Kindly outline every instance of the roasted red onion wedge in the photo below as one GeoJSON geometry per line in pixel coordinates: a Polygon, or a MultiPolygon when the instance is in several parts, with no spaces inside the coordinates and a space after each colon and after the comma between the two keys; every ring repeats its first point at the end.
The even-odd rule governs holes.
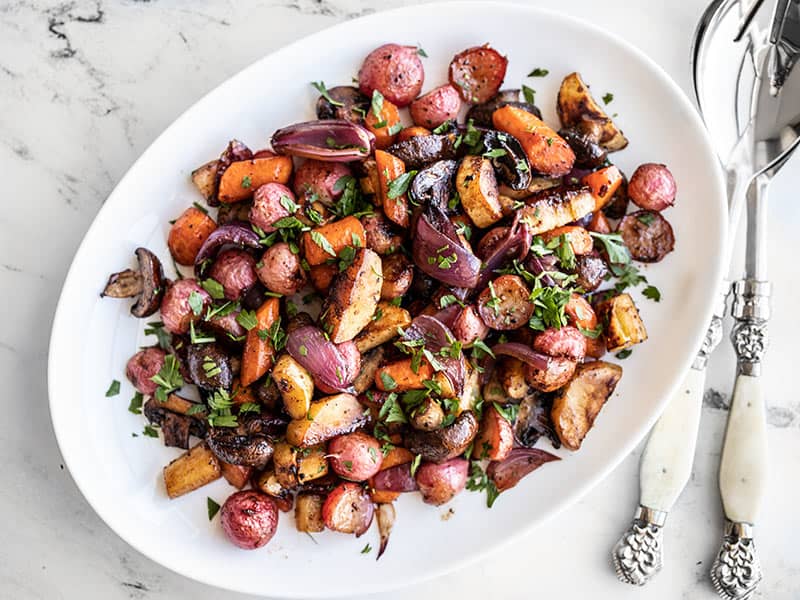
{"type": "Polygon", "coordinates": [[[511,258],[523,258],[528,254],[532,240],[531,231],[526,223],[521,222],[518,213],[505,237],[498,242],[493,248],[483,267],[480,277],[475,288],[483,288],[494,275],[494,271],[511,258]]]}
{"type": "Polygon", "coordinates": [[[418,485],[415,479],[411,474],[411,463],[404,463],[379,471],[373,478],[373,486],[375,490],[398,492],[411,492],[418,490],[418,485]]]}
{"type": "Polygon", "coordinates": [[[201,247],[195,260],[195,269],[197,272],[202,271],[209,260],[215,258],[219,251],[224,247],[253,248],[260,248],[259,237],[250,226],[242,222],[233,222],[228,224],[220,226],[211,233],[201,247]]]}
{"type": "Polygon", "coordinates": [[[520,448],[514,448],[505,460],[490,462],[487,468],[487,474],[500,492],[514,487],[522,478],[546,463],[560,459],[561,458],[540,449],[520,448]]]}
{"type": "Polygon", "coordinates": [[[396,515],[394,507],[392,503],[383,503],[377,505],[376,515],[380,538],[380,544],[376,559],[377,561],[386,550],[391,532],[395,521],[396,515]]]}
{"type": "Polygon", "coordinates": [[[446,376],[457,395],[461,393],[466,373],[464,354],[459,351],[457,356],[439,352],[443,349],[451,347],[456,338],[447,326],[434,317],[426,315],[422,315],[415,318],[403,334],[401,342],[405,342],[408,349],[413,350],[420,348],[419,341],[424,343],[424,354],[435,370],[440,371],[446,376]]]}
{"type": "Polygon", "coordinates": [[[438,280],[453,287],[474,288],[478,284],[482,261],[475,256],[470,248],[464,245],[458,237],[455,227],[440,208],[429,205],[413,225],[412,237],[414,241],[412,253],[416,266],[425,273],[438,280]]]}
{"type": "Polygon", "coordinates": [[[375,137],[368,129],[349,121],[338,119],[330,119],[298,123],[278,130],[273,135],[271,141],[272,147],[277,153],[314,159],[331,162],[347,162],[363,160],[374,151],[375,137]]]}
{"type": "Polygon", "coordinates": [[[358,374],[360,366],[360,356],[355,357],[352,353],[359,355],[352,342],[337,345],[327,339],[321,329],[310,325],[297,328],[289,333],[286,348],[290,355],[305,368],[310,372],[316,384],[333,391],[346,392],[352,391],[352,382],[358,374]]]}
{"type": "Polygon", "coordinates": [[[547,369],[551,360],[549,356],[533,350],[530,346],[516,342],[508,342],[495,345],[491,351],[496,355],[505,355],[513,357],[535,368],[543,370],[547,369]]]}

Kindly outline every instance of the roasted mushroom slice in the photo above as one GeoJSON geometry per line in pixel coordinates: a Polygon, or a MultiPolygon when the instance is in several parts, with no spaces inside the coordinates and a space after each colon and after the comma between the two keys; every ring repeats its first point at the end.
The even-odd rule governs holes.
{"type": "Polygon", "coordinates": [[[560,448],[561,444],[560,440],[556,434],[552,420],[550,415],[553,401],[553,395],[535,391],[525,396],[519,406],[518,414],[514,426],[514,437],[518,444],[524,447],[533,448],[541,436],[546,436],[551,442],[555,448],[560,448]]]}
{"type": "Polygon", "coordinates": [[[138,318],[148,317],[159,309],[165,286],[163,271],[160,260],[150,251],[140,246],[135,252],[138,263],[138,269],[128,269],[111,275],[100,297],[127,298],[137,298],[131,309],[131,313],[138,318]]]}
{"type": "Polygon", "coordinates": [[[168,447],[178,447],[184,449],[189,449],[190,434],[200,438],[205,437],[207,429],[204,421],[192,415],[180,414],[169,409],[166,403],[162,403],[152,397],[144,404],[144,414],[150,423],[160,426],[164,435],[164,444],[168,447]]]}
{"type": "Polygon", "coordinates": [[[342,119],[357,123],[363,123],[364,117],[370,106],[370,99],[353,86],[337,86],[327,90],[327,94],[319,97],[316,104],[317,119],[342,119]]]}
{"type": "Polygon", "coordinates": [[[212,428],[206,438],[207,445],[218,458],[231,464],[251,466],[257,469],[262,469],[268,464],[272,457],[274,449],[273,443],[266,436],[254,434],[247,434],[238,429],[220,428],[212,428]]]}
{"type": "Polygon", "coordinates": [[[411,198],[422,206],[430,204],[445,208],[452,194],[454,186],[453,181],[458,163],[454,160],[440,160],[419,171],[412,183],[410,190],[411,198]]]}
{"type": "Polygon", "coordinates": [[[513,190],[527,190],[531,183],[531,170],[529,161],[526,154],[518,140],[510,134],[492,130],[484,133],[482,137],[482,141],[486,151],[483,155],[490,157],[493,166],[499,177],[500,181],[513,190]]]}
{"type": "Polygon", "coordinates": [[[230,357],[221,346],[215,343],[207,344],[193,344],[188,346],[186,360],[191,382],[208,391],[222,388],[229,390],[233,383],[233,372],[230,357]]]}
{"type": "Polygon", "coordinates": [[[412,137],[404,141],[395,143],[387,149],[388,153],[403,161],[407,170],[414,169],[420,169],[435,161],[453,159],[459,157],[459,149],[458,136],[454,133],[436,134],[412,137]]]}
{"type": "Polygon", "coordinates": [[[472,411],[466,411],[461,413],[451,425],[434,431],[409,431],[405,437],[405,444],[408,450],[421,456],[425,460],[437,463],[441,463],[462,454],[477,435],[478,429],[478,422],[472,411]]]}

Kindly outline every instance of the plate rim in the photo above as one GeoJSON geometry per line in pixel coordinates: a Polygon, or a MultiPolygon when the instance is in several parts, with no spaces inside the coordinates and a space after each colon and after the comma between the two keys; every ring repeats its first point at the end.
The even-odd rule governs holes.
{"type": "MultiPolygon", "coordinates": [[[[66,341],[58,334],[68,319],[65,306],[65,292],[70,285],[75,285],[75,269],[86,250],[89,235],[115,202],[116,197],[140,164],[162,138],[192,116],[196,108],[221,92],[231,82],[245,77],[261,63],[277,53],[286,53],[330,31],[377,19],[411,13],[418,17],[420,12],[464,8],[473,9],[477,6],[524,14],[529,18],[542,16],[590,31],[608,44],[620,47],[640,60],[663,84],[674,92],[690,119],[689,127],[698,132],[704,152],[716,159],[716,154],[699,112],[684,91],[661,66],[630,42],[584,19],[551,9],[499,0],[448,0],[377,11],[354,19],[337,22],[271,51],[263,55],[225,79],[189,106],[165,128],[158,135],[129,167],[110,193],[86,230],[67,271],[54,315],[49,342],[47,380],[51,423],[64,464],[87,503],[111,531],[137,552],[170,571],[214,588],[269,597],[278,597],[266,590],[255,590],[232,581],[222,585],[199,572],[191,572],[178,561],[155,559],[150,552],[120,534],[112,524],[116,519],[88,495],[86,478],[73,470],[71,460],[63,451],[66,433],[58,425],[59,401],[64,405],[57,383],[58,371],[53,365],[66,341]]],[[[523,524],[511,535],[487,544],[482,550],[418,574],[408,575],[405,579],[378,585],[359,592],[371,594],[403,588],[426,581],[463,568],[480,560],[527,534],[572,506],[616,469],[647,434],[681,384],[681,377],[676,377],[669,389],[660,399],[650,417],[642,423],[629,442],[621,445],[604,466],[564,495],[561,502],[538,517],[523,524]]],[[[723,244],[728,235],[724,181],[721,167],[710,174],[716,189],[717,226],[720,232],[719,245],[723,244]]],[[[687,372],[706,334],[704,330],[696,333],[678,373],[687,372]]],[[[714,265],[713,289],[718,289],[723,278],[725,266],[718,255],[714,265]]],[[[330,593],[316,594],[316,598],[347,597],[351,592],[334,590],[330,593]]],[[[703,312],[703,322],[709,322],[713,314],[715,303],[709,300],[703,312]]],[[[311,597],[299,590],[296,594],[285,594],[279,597],[294,598],[311,597]]]]}

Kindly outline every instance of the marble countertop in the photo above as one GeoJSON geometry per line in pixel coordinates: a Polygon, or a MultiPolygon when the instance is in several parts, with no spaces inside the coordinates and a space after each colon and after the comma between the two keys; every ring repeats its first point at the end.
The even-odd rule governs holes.
{"type": "MultiPolygon", "coordinates": [[[[0,597],[19,599],[209,599],[223,597],[222,593],[169,572],[131,549],[92,512],[63,466],[50,424],[45,376],[49,331],[58,295],[73,254],[101,204],[135,159],[175,117],[204,93],[272,49],[331,24],[390,6],[377,0],[268,0],[241,2],[142,0],[5,0],[0,3],[0,168],[7,191],[0,219],[0,281],[6,317],[0,332],[0,378],[4,383],[4,414],[0,422],[0,509],[4,543],[0,545],[0,597]]],[[[715,480],[735,360],[727,342],[713,356],[692,479],[667,523],[665,570],[645,589],[628,588],[615,581],[608,552],[629,519],[636,503],[639,448],[581,501],[530,535],[471,568],[381,598],[529,598],[533,597],[687,599],[715,598],[706,574],[718,547],[722,518],[715,480]]],[[[790,197],[800,184],[800,155],[789,164],[772,187],[770,227],[771,275],[774,281],[772,343],[765,366],[772,482],[756,535],[766,577],[756,597],[774,600],[797,598],[800,593],[800,556],[794,539],[800,531],[798,468],[800,464],[800,401],[782,385],[781,375],[793,372],[794,338],[791,319],[800,289],[796,275],[800,213],[790,197]]],[[[691,35],[705,4],[703,0],[633,2],[609,0],[600,9],[590,0],[540,0],[536,3],[587,18],[632,42],[661,64],[689,94],[691,85],[688,58],[691,35]]],[[[227,598],[244,600],[246,596],[223,594],[227,598]]]]}

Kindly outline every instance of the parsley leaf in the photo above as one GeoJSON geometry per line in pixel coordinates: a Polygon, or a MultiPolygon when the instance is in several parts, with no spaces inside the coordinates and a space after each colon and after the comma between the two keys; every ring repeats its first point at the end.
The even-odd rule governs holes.
{"type": "MultiPolygon", "coordinates": [[[[373,92],[371,102],[371,108],[372,112],[376,118],[380,119],[383,107],[384,98],[382,94],[376,88],[373,92]]],[[[385,120],[384,125],[385,127],[385,120]]]]}
{"type": "Polygon", "coordinates": [[[417,454],[412,461],[411,466],[411,476],[414,477],[421,463],[422,456],[419,454],[417,454]]]}
{"type": "Polygon", "coordinates": [[[120,391],[120,383],[118,380],[114,379],[111,383],[108,389],[105,394],[105,397],[112,397],[118,395],[120,391]]]}
{"type": "Polygon", "coordinates": [[[341,102],[335,100],[330,96],[328,91],[323,80],[318,82],[311,82],[311,84],[321,95],[324,99],[328,101],[332,105],[341,107],[345,105],[341,102]]]}
{"type": "Polygon", "coordinates": [[[145,335],[155,335],[158,341],[158,345],[165,350],[169,349],[171,342],[171,334],[165,330],[163,322],[160,321],[148,322],[144,332],[145,335]]]}
{"type": "Polygon", "coordinates": [[[428,55],[424,49],[420,46],[418,46],[417,49],[417,53],[418,55],[423,57],[427,59],[428,55]]]}
{"type": "Polygon", "coordinates": [[[643,224],[648,227],[655,221],[655,217],[652,213],[648,212],[643,212],[637,215],[637,220],[643,224]]]}
{"type": "Polygon", "coordinates": [[[500,493],[492,480],[490,480],[478,461],[471,461],[471,469],[469,478],[466,484],[466,489],[472,491],[486,491],[487,495],[487,507],[491,508],[500,493]]]}
{"type": "Polygon", "coordinates": [[[416,169],[402,174],[395,179],[389,182],[387,192],[387,199],[396,199],[406,193],[413,179],[417,173],[416,169]]]}
{"type": "Polygon", "coordinates": [[[592,237],[601,241],[608,255],[609,261],[616,264],[628,264],[631,260],[630,253],[625,245],[621,235],[617,233],[604,234],[593,232],[589,232],[592,237]]]}
{"type": "Polygon", "coordinates": [[[381,381],[385,390],[390,391],[396,388],[397,384],[393,377],[384,371],[383,370],[380,374],[381,381]]]}
{"type": "Polygon", "coordinates": [[[610,93],[606,93],[602,98],[602,100],[606,106],[607,105],[612,101],[613,101],[614,97],[613,93],[608,92],[610,93]]]}
{"type": "Polygon", "coordinates": [[[224,298],[224,289],[222,285],[214,279],[209,278],[201,281],[201,285],[204,290],[209,293],[212,299],[219,300],[224,298]]]}
{"type": "Polygon", "coordinates": [[[158,437],[158,432],[156,428],[152,425],[148,425],[150,424],[144,426],[143,433],[146,436],[156,438],[158,437]]]}
{"type": "Polygon", "coordinates": [[[201,313],[203,308],[204,302],[202,295],[196,291],[192,291],[188,299],[188,303],[192,311],[195,316],[199,316],[201,313]]]}
{"type": "Polygon", "coordinates": [[[137,414],[142,414],[143,394],[137,391],[132,398],[129,405],[128,409],[130,413],[137,414]]]}
{"type": "Polygon", "coordinates": [[[521,87],[525,101],[531,104],[535,104],[535,90],[523,84],[521,87]]]}
{"type": "Polygon", "coordinates": [[[368,542],[360,552],[362,554],[366,554],[370,552],[371,552],[372,548],[368,542]]]}
{"type": "Polygon", "coordinates": [[[207,507],[208,517],[209,521],[213,520],[214,516],[218,513],[220,509],[220,505],[215,501],[209,497],[207,497],[207,507]]]}
{"type": "Polygon", "coordinates": [[[646,298],[656,301],[654,302],[659,302],[661,298],[661,294],[658,288],[654,287],[656,286],[649,285],[641,292],[646,298]]]}
{"type": "Polygon", "coordinates": [[[168,394],[184,385],[183,379],[181,375],[177,358],[174,354],[170,354],[165,357],[164,364],[158,373],[149,379],[158,385],[154,395],[159,402],[166,402],[168,394]]]}
{"type": "Polygon", "coordinates": [[[632,353],[632,349],[623,349],[614,356],[620,360],[628,358],[632,353]]]}
{"type": "Polygon", "coordinates": [[[536,67],[526,76],[531,77],[544,77],[548,75],[550,70],[536,67]]]}
{"type": "Polygon", "coordinates": [[[310,234],[312,241],[320,247],[327,253],[334,257],[338,256],[330,243],[320,232],[316,231],[311,231],[310,234]]]}
{"type": "Polygon", "coordinates": [[[484,152],[482,156],[489,159],[498,158],[506,155],[507,151],[501,148],[496,148],[485,152],[484,152]]]}
{"type": "Polygon", "coordinates": [[[242,178],[241,183],[241,187],[244,189],[249,189],[252,185],[252,180],[251,176],[247,175],[242,178]]]}
{"type": "Polygon", "coordinates": [[[258,324],[258,322],[254,311],[250,310],[243,309],[236,317],[236,322],[240,324],[244,328],[249,331],[256,327],[258,324]]]}

